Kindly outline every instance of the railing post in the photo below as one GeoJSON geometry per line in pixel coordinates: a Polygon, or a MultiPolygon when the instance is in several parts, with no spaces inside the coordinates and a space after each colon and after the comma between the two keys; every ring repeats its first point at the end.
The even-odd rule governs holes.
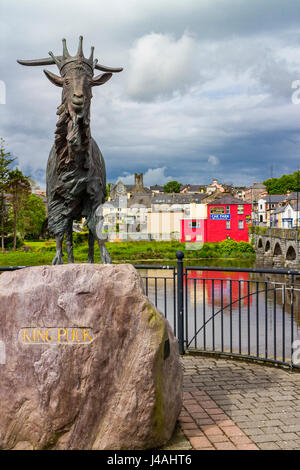
{"type": "Polygon", "coordinates": [[[176,252],[177,264],[177,314],[178,330],[179,354],[182,355],[184,354],[184,318],[183,311],[184,305],[183,290],[183,285],[184,281],[183,276],[183,264],[184,252],[180,250],[176,252]]]}

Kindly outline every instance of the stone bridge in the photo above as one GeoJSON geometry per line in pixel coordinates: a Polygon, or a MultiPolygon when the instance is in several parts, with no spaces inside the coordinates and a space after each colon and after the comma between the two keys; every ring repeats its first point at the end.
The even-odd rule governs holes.
{"type": "Polygon", "coordinates": [[[300,269],[300,237],[299,232],[295,229],[265,228],[257,226],[258,227],[252,227],[250,234],[256,253],[258,261],[262,260],[265,264],[269,264],[275,267],[285,267],[293,269],[300,269]]]}

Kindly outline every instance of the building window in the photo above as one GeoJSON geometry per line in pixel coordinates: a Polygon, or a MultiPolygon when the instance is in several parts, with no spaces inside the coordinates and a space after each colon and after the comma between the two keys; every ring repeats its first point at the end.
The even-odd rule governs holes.
{"type": "Polygon", "coordinates": [[[226,223],[226,229],[230,229],[230,220],[227,220],[226,223]]]}
{"type": "Polygon", "coordinates": [[[200,221],[193,220],[189,222],[189,228],[200,228],[200,221]]]}
{"type": "Polygon", "coordinates": [[[185,235],[185,240],[187,241],[191,241],[191,235],[185,235]]]}
{"type": "Polygon", "coordinates": [[[239,220],[238,223],[238,227],[239,229],[243,229],[244,227],[244,221],[243,220],[239,220]]]}
{"type": "Polygon", "coordinates": [[[230,214],[230,206],[226,206],[226,214],[230,214]]]}
{"type": "Polygon", "coordinates": [[[238,205],[238,209],[237,213],[240,215],[244,214],[244,206],[242,205],[238,205]]]}

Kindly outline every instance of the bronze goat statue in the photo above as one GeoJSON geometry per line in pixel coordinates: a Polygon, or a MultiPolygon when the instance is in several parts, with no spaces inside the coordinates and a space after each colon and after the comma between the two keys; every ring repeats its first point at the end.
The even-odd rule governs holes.
{"type": "Polygon", "coordinates": [[[111,68],[100,65],[97,60],[93,60],[94,47],[91,48],[91,53],[89,58],[84,57],[82,46],[82,36],[80,36],[78,50],[76,56],[71,56],[68,51],[65,38],[63,41],[63,56],[56,56],[49,51],[50,58],[31,60],[17,60],[21,65],[36,66],[57,64],[60,73],[60,77],[45,69],[44,72],[49,80],[55,85],[62,88],[62,102],[57,111],[59,116],[56,127],[55,140],[48,159],[46,180],[48,207],[48,230],[56,239],[56,254],[51,264],[62,264],[64,235],[66,234],[66,245],[69,263],[74,263],[72,230],[74,220],[78,220],[84,217],[89,231],[89,250],[88,259],[89,263],[94,263],[94,242],[98,241],[102,263],[111,263],[111,259],[104,242],[108,239],[103,229],[102,207],[106,196],[106,172],[104,159],[90,132],[90,104],[92,96],[92,87],[101,85],[110,79],[113,72],[121,72],[123,68],[111,68]],[[102,70],[104,73],[94,77],[94,69],[102,70]]]}

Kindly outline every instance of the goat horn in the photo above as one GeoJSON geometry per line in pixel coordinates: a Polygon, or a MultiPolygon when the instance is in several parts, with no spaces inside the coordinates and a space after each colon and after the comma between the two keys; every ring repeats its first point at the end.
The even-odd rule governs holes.
{"type": "Polygon", "coordinates": [[[96,64],[94,68],[98,70],[106,72],[110,72],[117,73],[122,71],[124,69],[122,68],[114,68],[108,67],[98,64],[96,64]]]}
{"type": "Polygon", "coordinates": [[[55,61],[51,58],[42,58],[44,59],[26,60],[17,60],[18,63],[22,65],[29,66],[36,66],[51,65],[55,64],[55,61]]]}

